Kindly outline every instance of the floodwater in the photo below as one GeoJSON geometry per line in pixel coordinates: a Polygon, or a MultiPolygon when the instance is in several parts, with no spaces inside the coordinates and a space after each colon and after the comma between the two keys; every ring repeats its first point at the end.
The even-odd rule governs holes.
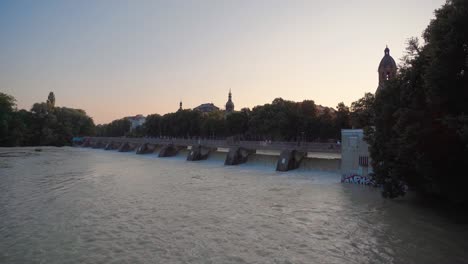
{"type": "Polygon", "coordinates": [[[340,175],[333,171],[336,161],[310,161],[307,169],[283,173],[274,172],[274,160],[258,156],[252,162],[238,166],[223,166],[222,153],[217,153],[209,161],[187,162],[183,155],[172,158],[158,158],[154,155],[139,155],[92,149],[68,148],[43,148],[40,153],[31,148],[0,149],[0,263],[406,263],[468,263],[468,233],[466,225],[457,224],[424,208],[419,207],[407,200],[392,201],[383,199],[376,188],[339,183],[340,175]]]}

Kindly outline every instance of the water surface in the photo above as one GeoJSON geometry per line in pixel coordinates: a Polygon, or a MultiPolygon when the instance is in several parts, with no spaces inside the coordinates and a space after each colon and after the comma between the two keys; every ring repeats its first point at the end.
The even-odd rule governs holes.
{"type": "Polygon", "coordinates": [[[72,148],[43,148],[41,153],[29,148],[0,149],[0,263],[406,263],[468,263],[468,232],[466,226],[456,224],[406,200],[395,201],[383,200],[377,189],[366,187],[339,183],[340,176],[330,170],[302,170],[278,174],[267,161],[228,167],[223,166],[221,154],[207,161],[186,163],[183,156],[161,159],[153,155],[139,155],[100,150],[72,148]]]}

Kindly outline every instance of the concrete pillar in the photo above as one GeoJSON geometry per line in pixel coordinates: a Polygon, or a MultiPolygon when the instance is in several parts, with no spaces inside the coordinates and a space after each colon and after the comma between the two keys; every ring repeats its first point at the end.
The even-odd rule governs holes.
{"type": "Polygon", "coordinates": [[[192,146],[192,148],[187,157],[187,161],[193,161],[206,160],[208,157],[211,150],[210,148],[204,147],[200,145],[196,146],[192,146]]]}
{"type": "Polygon", "coordinates": [[[225,160],[225,165],[236,165],[241,164],[247,162],[248,158],[248,156],[254,153],[256,151],[238,147],[234,147],[230,148],[225,160]]]}
{"type": "Polygon", "coordinates": [[[90,141],[91,140],[87,139],[83,142],[82,147],[90,147],[90,141]]]}
{"type": "Polygon", "coordinates": [[[118,150],[118,152],[128,152],[133,150],[134,148],[129,142],[125,142],[121,144],[118,150]]]}
{"type": "Polygon", "coordinates": [[[104,148],[105,146],[103,142],[101,141],[97,141],[92,147],[93,149],[104,148]]]}
{"type": "Polygon", "coordinates": [[[300,152],[296,150],[283,150],[280,155],[277,164],[276,170],[279,171],[287,171],[291,170],[296,169],[298,168],[302,160],[306,155],[306,153],[304,152],[300,152]]]}
{"type": "Polygon", "coordinates": [[[163,146],[159,153],[158,157],[171,157],[177,155],[179,148],[172,144],[168,144],[168,145],[163,146]]]}
{"type": "Polygon", "coordinates": [[[136,153],[137,154],[148,154],[153,153],[156,148],[156,145],[151,144],[147,143],[143,143],[137,148],[136,153]]]}
{"type": "Polygon", "coordinates": [[[105,147],[104,149],[106,150],[110,150],[115,149],[114,144],[113,142],[108,142],[105,147]]]}

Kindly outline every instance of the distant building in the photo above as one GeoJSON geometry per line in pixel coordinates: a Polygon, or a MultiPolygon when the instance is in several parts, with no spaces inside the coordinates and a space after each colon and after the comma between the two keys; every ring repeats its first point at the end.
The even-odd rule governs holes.
{"type": "Polygon", "coordinates": [[[383,88],[385,81],[392,79],[396,76],[397,70],[397,66],[394,59],[390,56],[390,50],[387,45],[384,51],[384,56],[381,61],[378,68],[379,80],[379,82],[377,90],[378,91],[383,88]]]}
{"type": "Polygon", "coordinates": [[[126,119],[127,119],[131,122],[131,126],[130,131],[131,131],[140,126],[144,124],[146,120],[146,117],[142,116],[144,115],[138,114],[140,115],[126,117],[126,119]]]}
{"type": "Polygon", "coordinates": [[[234,112],[234,103],[232,101],[232,95],[231,90],[229,90],[228,99],[227,104],[226,102],[225,108],[226,114],[228,114],[234,112]]]}
{"type": "Polygon", "coordinates": [[[203,113],[207,113],[220,110],[219,109],[219,108],[212,103],[204,103],[206,104],[201,104],[193,109],[199,111],[203,113]]]}
{"type": "Polygon", "coordinates": [[[182,105],[182,101],[180,101],[179,106],[179,110],[177,111],[179,111],[183,110],[182,105]]]}

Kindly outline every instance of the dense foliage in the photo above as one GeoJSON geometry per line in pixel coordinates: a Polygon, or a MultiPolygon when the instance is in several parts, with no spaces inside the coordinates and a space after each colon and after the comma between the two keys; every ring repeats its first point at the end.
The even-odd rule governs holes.
{"type": "Polygon", "coordinates": [[[351,124],[350,110],[342,102],[338,105],[337,110],[316,105],[312,100],[306,100],[302,102],[294,102],[277,98],[272,103],[254,107],[252,110],[245,108],[238,112],[234,112],[226,115],[223,111],[216,111],[205,114],[195,110],[181,110],[163,115],[154,114],[148,116],[143,128],[129,132],[130,124],[124,124],[125,119],[117,120],[109,124],[97,126],[97,134],[101,136],[121,136],[182,137],[224,138],[233,136],[247,140],[256,140],[315,141],[336,140],[340,139],[340,129],[345,128],[350,128],[351,124]]]}
{"type": "Polygon", "coordinates": [[[73,136],[94,135],[94,125],[93,121],[83,110],[64,107],[55,107],[55,95],[51,92],[46,103],[35,103],[30,111],[22,110],[16,110],[16,100],[11,96],[0,92],[0,146],[29,146],[44,145],[61,146],[70,144],[73,136]]]}
{"type": "Polygon", "coordinates": [[[404,194],[407,186],[423,194],[450,200],[459,203],[468,204],[468,194],[466,190],[468,183],[465,166],[468,162],[468,44],[468,0],[449,0],[443,7],[435,12],[436,18],[432,21],[423,34],[425,45],[420,45],[417,39],[411,39],[401,68],[397,78],[386,83],[383,89],[377,92],[373,105],[375,129],[368,129],[368,135],[376,178],[384,187],[384,197],[396,197],[404,194]]]}
{"type": "Polygon", "coordinates": [[[96,128],[96,135],[98,136],[117,137],[126,136],[130,130],[131,126],[131,122],[127,119],[126,118],[122,118],[122,119],[115,120],[108,124],[102,125],[97,125],[96,128]]]}

